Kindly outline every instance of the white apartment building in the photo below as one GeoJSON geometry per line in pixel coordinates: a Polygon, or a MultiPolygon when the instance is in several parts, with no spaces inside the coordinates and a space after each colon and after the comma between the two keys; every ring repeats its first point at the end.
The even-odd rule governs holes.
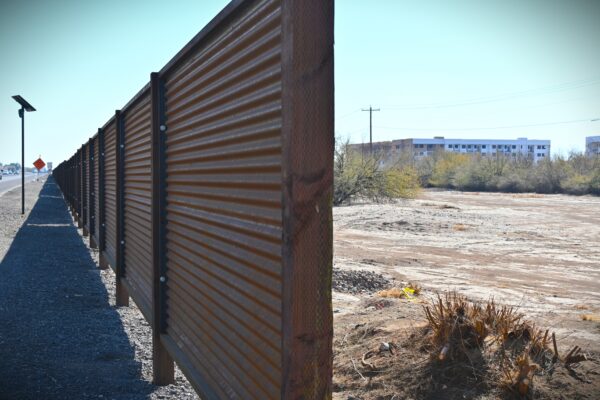
{"type": "Polygon", "coordinates": [[[586,155],[591,156],[600,156],[600,136],[589,136],[591,137],[586,137],[586,155]]]}
{"type": "Polygon", "coordinates": [[[519,138],[515,140],[493,139],[447,139],[443,137],[435,137],[432,139],[419,139],[415,138],[392,141],[392,146],[397,152],[411,151],[415,157],[420,157],[432,155],[435,152],[440,150],[468,154],[479,154],[484,157],[502,155],[516,158],[518,156],[530,158],[536,161],[550,157],[551,140],[533,140],[526,138],[519,138]]]}

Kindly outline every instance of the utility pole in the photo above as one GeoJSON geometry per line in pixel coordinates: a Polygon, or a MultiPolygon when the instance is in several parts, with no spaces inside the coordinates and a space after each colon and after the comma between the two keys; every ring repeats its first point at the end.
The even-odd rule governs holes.
{"type": "Polygon", "coordinates": [[[368,109],[362,109],[362,111],[367,111],[369,112],[370,128],[370,152],[372,155],[373,151],[373,147],[372,132],[372,114],[375,110],[375,112],[380,111],[380,109],[373,109],[371,105],[368,109]]]}

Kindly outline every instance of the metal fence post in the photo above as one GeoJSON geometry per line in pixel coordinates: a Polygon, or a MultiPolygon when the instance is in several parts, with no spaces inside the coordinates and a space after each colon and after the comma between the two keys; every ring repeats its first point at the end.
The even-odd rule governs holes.
{"type": "Polygon", "coordinates": [[[105,178],[104,174],[105,164],[105,153],[104,130],[100,128],[98,130],[98,141],[99,151],[98,153],[99,159],[97,160],[98,164],[98,173],[99,177],[98,194],[97,198],[99,203],[99,209],[97,222],[99,226],[98,248],[99,252],[99,267],[102,269],[108,269],[108,263],[103,253],[106,248],[106,241],[105,234],[106,236],[105,207],[105,178]]]}
{"type": "Polygon", "coordinates": [[[331,399],[332,383],[332,350],[333,322],[331,300],[332,258],[332,192],[333,180],[334,114],[333,26],[334,0],[282,0],[282,103],[283,251],[283,322],[282,369],[283,374],[282,399],[331,399]]]}
{"type": "Polygon", "coordinates": [[[118,109],[115,113],[116,133],[116,186],[117,204],[116,227],[117,241],[115,274],[116,272],[116,306],[129,306],[129,294],[123,281],[125,276],[124,253],[125,247],[124,228],[124,165],[125,159],[124,127],[121,113],[118,109]]]}
{"type": "Polygon", "coordinates": [[[167,130],[165,114],[164,87],[164,82],[157,73],[151,73],[151,116],[152,150],[152,230],[153,266],[152,270],[153,284],[152,302],[153,314],[152,328],[153,332],[153,380],[156,385],[167,385],[174,382],[174,361],[162,343],[160,337],[161,333],[166,332],[166,201],[166,134],[167,130]]]}

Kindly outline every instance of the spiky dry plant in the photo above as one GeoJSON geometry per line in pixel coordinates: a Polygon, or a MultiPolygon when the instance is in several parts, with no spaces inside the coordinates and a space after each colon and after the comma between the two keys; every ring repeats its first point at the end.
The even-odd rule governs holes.
{"type": "Polygon", "coordinates": [[[521,397],[525,397],[530,393],[533,376],[536,370],[540,368],[538,364],[531,362],[530,357],[526,354],[522,354],[517,357],[512,368],[506,368],[503,370],[504,378],[502,383],[505,388],[521,397]]]}
{"type": "Polygon", "coordinates": [[[454,292],[450,292],[431,300],[430,304],[424,307],[430,333],[428,340],[432,358],[439,361],[451,360],[456,361],[471,361],[473,355],[480,354],[500,360],[499,370],[502,377],[501,386],[518,396],[527,396],[531,394],[532,381],[536,371],[550,366],[559,361],[564,362],[566,366],[587,360],[587,357],[577,345],[563,358],[559,356],[555,334],[547,330],[538,329],[535,324],[528,320],[513,307],[497,305],[493,298],[482,304],[470,301],[466,297],[454,292]]]}
{"type": "Polygon", "coordinates": [[[483,311],[485,315],[484,320],[491,332],[504,342],[508,339],[510,333],[513,329],[515,325],[519,324],[523,317],[523,315],[515,310],[514,307],[502,306],[497,305],[493,298],[487,302],[483,311]]]}
{"type": "Polygon", "coordinates": [[[431,343],[436,350],[435,355],[441,361],[448,359],[463,359],[468,358],[467,349],[481,348],[485,339],[489,333],[481,307],[467,300],[464,296],[452,292],[446,294],[443,299],[440,295],[431,304],[425,307],[425,314],[432,332],[431,343]]]}

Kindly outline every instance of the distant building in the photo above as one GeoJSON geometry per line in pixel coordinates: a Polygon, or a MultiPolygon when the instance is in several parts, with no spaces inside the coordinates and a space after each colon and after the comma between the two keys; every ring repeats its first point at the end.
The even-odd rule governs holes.
{"type": "Polygon", "coordinates": [[[52,162],[48,162],[47,165],[47,172],[50,173],[52,172],[53,168],[53,164],[52,162]]]}
{"type": "Polygon", "coordinates": [[[600,156],[600,136],[589,136],[591,137],[586,137],[586,155],[591,156],[600,156]]]}
{"type": "MultiPolygon", "coordinates": [[[[373,143],[373,153],[378,154],[383,154],[385,159],[392,159],[398,157],[402,154],[412,154],[415,158],[419,158],[432,155],[438,151],[445,151],[468,154],[478,154],[484,157],[488,157],[501,155],[511,157],[526,157],[536,161],[546,158],[550,156],[551,140],[532,140],[525,138],[519,138],[515,140],[485,139],[447,139],[443,137],[435,137],[431,139],[420,139],[412,138],[373,143]]],[[[369,151],[369,143],[351,145],[356,150],[369,151]]]]}

